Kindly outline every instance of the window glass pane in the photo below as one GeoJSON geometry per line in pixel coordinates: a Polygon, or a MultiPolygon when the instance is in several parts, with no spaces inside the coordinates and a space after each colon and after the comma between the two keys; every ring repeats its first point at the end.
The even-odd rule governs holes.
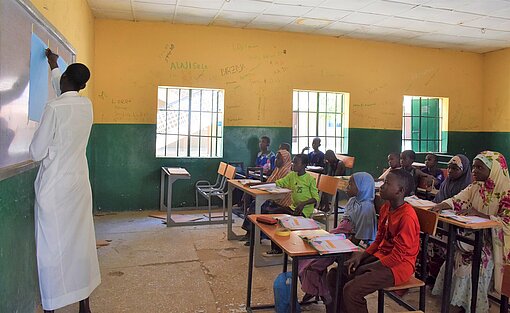
{"type": "Polygon", "coordinates": [[[221,89],[219,92],[218,90],[218,112],[223,112],[224,108],[224,93],[221,89]]]}
{"type": "Polygon", "coordinates": [[[217,135],[218,137],[222,137],[223,135],[223,114],[218,114],[218,119],[217,123],[218,127],[217,129],[218,133],[217,135]]]}
{"type": "MultiPolygon", "coordinates": [[[[200,132],[200,112],[193,112],[192,110],[190,117],[190,122],[191,120],[190,127],[190,135],[198,136],[200,132]]],[[[197,142],[197,146],[198,148],[198,144],[197,142]]]]}
{"type": "Polygon", "coordinates": [[[188,89],[181,89],[180,92],[180,110],[189,110],[189,103],[190,99],[189,98],[189,94],[190,90],[188,89]]]}
{"type": "Polygon", "coordinates": [[[168,98],[167,109],[170,110],[178,110],[179,108],[179,89],[167,89],[168,91],[168,98]]]}
{"type": "Polygon", "coordinates": [[[336,95],[331,93],[327,93],[327,112],[336,112],[336,95]]]}
{"type": "Polygon", "coordinates": [[[190,138],[190,157],[198,157],[199,155],[199,137],[195,137],[193,136],[191,137],[190,138]]]}
{"type": "Polygon", "coordinates": [[[210,90],[202,90],[202,112],[211,112],[212,110],[212,91],[210,90]]]}
{"type": "Polygon", "coordinates": [[[201,137],[200,140],[200,156],[203,157],[210,157],[210,150],[211,138],[209,137],[201,137]]]}
{"type": "Polygon", "coordinates": [[[211,113],[201,113],[201,133],[200,131],[201,136],[211,136],[211,113]]]}
{"type": "Polygon", "coordinates": [[[188,151],[188,136],[184,136],[180,135],[178,141],[178,156],[189,156],[187,155],[188,151]]]}
{"type": "Polygon", "coordinates": [[[191,110],[194,111],[200,111],[201,109],[201,90],[194,90],[192,91],[191,106],[191,110]]]}
{"type": "Polygon", "coordinates": [[[327,99],[326,93],[319,93],[319,112],[326,112],[326,97],[327,99]]]}
{"type": "Polygon", "coordinates": [[[318,132],[317,136],[321,137],[326,135],[326,114],[324,113],[319,113],[318,116],[318,132]]]}
{"type": "Polygon", "coordinates": [[[217,141],[217,146],[218,148],[216,156],[222,156],[223,150],[223,140],[222,138],[218,138],[217,141]]]}
{"type": "Polygon", "coordinates": [[[165,132],[166,122],[166,118],[167,112],[165,111],[158,111],[157,114],[157,133],[160,134],[164,134],[165,132]]]}
{"type": "Polygon", "coordinates": [[[165,88],[158,88],[158,110],[162,110],[166,109],[166,93],[167,89],[165,88]]]}
{"type": "Polygon", "coordinates": [[[299,136],[308,136],[308,114],[306,113],[299,113],[299,136]]]}
{"type": "Polygon", "coordinates": [[[179,111],[168,111],[167,114],[167,128],[166,130],[167,134],[178,134],[179,121],[178,117],[179,111]]]}
{"type": "Polygon", "coordinates": [[[329,136],[334,136],[335,134],[335,114],[327,114],[326,129],[326,135],[329,136]]]}
{"type": "Polygon", "coordinates": [[[338,137],[336,138],[335,139],[335,150],[333,151],[341,151],[342,143],[342,138],[338,137]]]}
{"type": "Polygon", "coordinates": [[[217,156],[217,147],[216,149],[217,139],[215,138],[211,138],[210,143],[211,141],[210,156],[213,157],[217,156]]]}
{"type": "Polygon", "coordinates": [[[336,136],[339,137],[343,136],[342,121],[342,115],[340,114],[336,114],[336,136]]]}
{"type": "Polygon", "coordinates": [[[317,105],[317,92],[309,92],[309,99],[308,97],[309,105],[309,110],[312,112],[316,112],[318,108],[317,105]]]}
{"type": "Polygon", "coordinates": [[[293,91],[293,111],[297,111],[298,109],[298,93],[297,91],[293,91]]]}
{"type": "Polygon", "coordinates": [[[301,153],[301,150],[305,147],[309,146],[308,141],[309,143],[309,141],[308,137],[299,137],[298,142],[298,150],[300,150],[296,153],[301,153]]]}
{"type": "Polygon", "coordinates": [[[336,94],[337,109],[336,112],[338,113],[343,112],[343,94],[336,94]]]}
{"type": "Polygon", "coordinates": [[[294,112],[293,113],[293,123],[292,136],[298,136],[298,113],[294,112]]]}
{"type": "Polygon", "coordinates": [[[167,156],[178,156],[176,155],[177,147],[177,136],[175,135],[167,135],[166,138],[166,152],[167,156]]]}
{"type": "Polygon", "coordinates": [[[218,93],[217,91],[213,91],[212,100],[212,111],[215,112],[218,110],[218,93]]]}
{"type": "Polygon", "coordinates": [[[301,153],[300,152],[298,144],[298,137],[293,137],[292,140],[292,153],[293,155],[301,153]]]}
{"type": "Polygon", "coordinates": [[[317,136],[317,113],[310,113],[309,116],[309,125],[308,130],[309,128],[309,132],[308,136],[313,136],[313,137],[317,136]]]}
{"type": "Polygon", "coordinates": [[[217,120],[217,115],[216,113],[212,113],[211,131],[211,136],[217,136],[217,127],[218,129],[217,120]]]}
{"type": "Polygon", "coordinates": [[[189,113],[186,111],[180,111],[179,114],[179,134],[181,135],[188,134],[189,118],[189,113]]]}
{"type": "Polygon", "coordinates": [[[299,100],[298,98],[299,104],[299,111],[308,111],[308,92],[299,92],[299,100]]]}
{"type": "Polygon", "coordinates": [[[156,134],[156,156],[165,156],[165,135],[156,134]]]}

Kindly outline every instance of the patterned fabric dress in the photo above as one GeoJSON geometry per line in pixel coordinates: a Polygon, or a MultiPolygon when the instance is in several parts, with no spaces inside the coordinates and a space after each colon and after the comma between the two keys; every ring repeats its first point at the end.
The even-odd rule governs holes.
{"type": "MultiPolygon", "coordinates": [[[[485,313],[489,311],[489,307],[487,294],[493,277],[493,289],[500,294],[501,288],[503,265],[508,263],[510,248],[510,181],[507,164],[504,156],[497,152],[485,151],[474,158],[483,162],[490,170],[489,178],[485,181],[479,181],[475,182],[453,197],[444,201],[456,211],[467,209],[475,209],[484,214],[489,215],[492,220],[498,221],[502,224],[502,228],[489,230],[484,233],[484,245],[482,249],[482,260],[478,290],[478,298],[476,312],[485,313]]],[[[452,295],[451,304],[464,307],[466,312],[470,313],[471,291],[471,274],[472,246],[457,243],[458,248],[455,253],[455,260],[452,287],[452,295]]],[[[445,264],[440,271],[432,293],[439,296],[443,291],[444,273],[445,264]]]]}

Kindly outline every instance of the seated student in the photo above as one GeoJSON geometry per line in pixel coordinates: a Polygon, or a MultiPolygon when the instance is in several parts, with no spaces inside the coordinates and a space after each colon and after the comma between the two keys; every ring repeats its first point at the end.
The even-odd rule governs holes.
{"type": "Polygon", "coordinates": [[[426,177],[431,185],[436,181],[435,177],[424,173],[419,169],[413,167],[412,165],[415,160],[416,156],[415,152],[412,150],[406,150],[400,153],[400,162],[401,168],[410,173],[414,180],[415,190],[414,188],[413,193],[415,193],[420,181],[421,177],[426,177]]]}
{"type": "MultiPolygon", "coordinates": [[[[489,312],[488,291],[492,285],[497,293],[501,293],[502,273],[502,265],[507,263],[510,250],[510,179],[507,164],[503,155],[497,152],[485,151],[477,155],[474,160],[472,173],[475,181],[466,188],[456,195],[435,206],[432,210],[438,212],[444,209],[454,209],[460,215],[478,216],[499,221],[503,228],[494,228],[486,231],[484,235],[478,292],[476,312],[489,312]]],[[[471,274],[472,270],[473,246],[463,243],[458,243],[455,255],[454,271],[453,275],[451,304],[463,307],[466,312],[470,312],[471,294],[471,274]]],[[[443,292],[444,273],[445,267],[443,264],[431,294],[438,295],[443,292]]]]}
{"type": "Polygon", "coordinates": [[[280,144],[279,149],[280,150],[285,150],[289,152],[290,154],[291,150],[291,147],[289,143],[284,142],[280,144]]]}
{"type": "MultiPolygon", "coordinates": [[[[271,183],[286,176],[286,175],[290,173],[292,164],[291,159],[290,153],[286,150],[279,150],[276,155],[276,159],[275,163],[276,167],[272,174],[267,179],[266,183],[271,183]]],[[[273,206],[280,207],[287,207],[291,206],[292,202],[291,198],[291,194],[287,194],[285,197],[275,201],[270,200],[262,204],[261,213],[265,214],[272,210],[267,208],[273,206]]],[[[249,240],[250,222],[246,216],[243,222],[242,227],[248,233],[240,240],[249,240]]],[[[256,201],[252,200],[247,211],[247,215],[254,214],[255,210],[255,202],[256,201]]]]}
{"type": "Polygon", "coordinates": [[[255,165],[257,167],[261,167],[264,175],[270,175],[274,167],[276,156],[272,151],[268,149],[270,145],[270,138],[266,136],[262,136],[259,141],[259,147],[260,151],[257,155],[255,165]]]}
{"type": "Polygon", "coordinates": [[[391,152],[387,157],[388,165],[389,166],[377,180],[378,181],[384,181],[384,179],[391,170],[395,169],[400,167],[400,154],[395,152],[391,152]]]}
{"type": "MultiPolygon", "coordinates": [[[[380,213],[376,240],[363,252],[355,252],[344,264],[347,274],[345,287],[338,292],[343,292],[343,312],[352,312],[359,313],[368,312],[365,296],[383,288],[394,286],[407,282],[414,273],[416,260],[419,250],[419,237],[420,229],[419,222],[413,207],[403,200],[414,188],[414,182],[412,176],[403,169],[395,169],[388,174],[381,188],[381,196],[386,202],[383,206],[380,213]]],[[[335,292],[336,282],[336,269],[332,269],[328,274],[328,283],[331,293],[335,292]]],[[[332,313],[333,303],[326,305],[327,312],[332,313]]]]}
{"type": "MultiPolygon", "coordinates": [[[[338,227],[329,232],[335,234],[344,233],[355,244],[361,244],[365,247],[372,243],[375,239],[377,228],[377,219],[374,206],[375,188],[374,180],[371,175],[365,172],[353,173],[349,180],[349,184],[346,191],[350,198],[346,206],[344,215],[338,227]]],[[[299,262],[299,275],[301,282],[302,290],[306,293],[302,302],[306,302],[314,296],[318,296],[323,298],[325,302],[330,302],[332,298],[327,287],[327,283],[325,279],[327,268],[334,262],[334,258],[322,258],[318,259],[307,259],[299,262]]]]}
{"type": "Polygon", "coordinates": [[[438,192],[432,202],[439,203],[456,195],[472,183],[472,179],[470,163],[469,159],[465,155],[457,154],[448,162],[448,176],[441,185],[438,192]]]}
{"type": "Polygon", "coordinates": [[[331,150],[327,150],[325,154],[325,162],[326,166],[324,172],[326,175],[331,176],[341,176],[345,175],[345,166],[343,162],[337,158],[335,153],[331,150]]]}
{"type": "MultiPolygon", "coordinates": [[[[305,170],[308,161],[306,155],[302,154],[299,154],[294,157],[292,165],[292,170],[289,174],[275,182],[277,186],[292,190],[291,194],[292,204],[288,207],[273,207],[269,208],[268,213],[275,214],[281,214],[279,213],[301,216],[310,217],[313,212],[315,204],[319,201],[319,197],[315,178],[308,174],[305,170]]],[[[264,255],[269,256],[280,255],[282,252],[280,248],[273,244],[272,245],[272,249],[264,255]]]]}
{"type": "MultiPolygon", "coordinates": [[[[313,139],[312,144],[313,151],[309,153],[308,154],[308,165],[313,166],[315,166],[324,167],[325,163],[324,160],[325,156],[323,152],[318,149],[321,145],[321,139],[317,137],[313,139]]],[[[306,147],[302,149],[301,153],[304,154],[304,152],[310,149],[310,147],[306,147]]]]}
{"type": "Polygon", "coordinates": [[[437,155],[433,154],[427,154],[425,158],[425,165],[427,166],[421,169],[423,173],[430,175],[436,178],[434,185],[435,189],[438,189],[445,178],[442,170],[438,168],[437,163],[438,165],[438,160],[437,155]]]}

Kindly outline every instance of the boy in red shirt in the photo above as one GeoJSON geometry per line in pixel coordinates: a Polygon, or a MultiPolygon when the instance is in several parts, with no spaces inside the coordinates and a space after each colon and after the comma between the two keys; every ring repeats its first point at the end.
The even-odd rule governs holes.
{"type": "MultiPolygon", "coordinates": [[[[394,286],[407,282],[414,273],[416,260],[419,250],[419,235],[420,229],[419,222],[413,207],[404,201],[404,197],[410,194],[414,189],[414,179],[409,173],[402,169],[394,169],[386,177],[380,191],[381,198],[386,200],[380,211],[377,236],[374,242],[363,252],[355,252],[344,264],[347,274],[346,284],[343,289],[343,312],[354,312],[359,313],[368,312],[365,296],[383,288],[394,286]]],[[[330,286],[335,286],[336,272],[329,275],[330,286]]],[[[332,312],[330,306],[328,304],[328,312],[332,312]]]]}

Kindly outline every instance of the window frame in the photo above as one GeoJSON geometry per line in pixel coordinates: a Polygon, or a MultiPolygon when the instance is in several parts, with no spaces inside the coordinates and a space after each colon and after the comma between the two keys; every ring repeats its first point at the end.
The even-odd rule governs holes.
{"type": "Polygon", "coordinates": [[[224,136],[224,99],[225,93],[224,89],[214,88],[181,87],[175,86],[158,86],[158,101],[156,113],[156,133],[155,154],[156,158],[189,158],[212,159],[223,158],[224,136]],[[168,133],[168,114],[171,112],[177,112],[177,133],[168,133]],[[204,113],[210,113],[211,125],[210,135],[202,135],[202,117],[204,113]],[[169,92],[173,89],[178,91],[177,100],[178,98],[177,108],[173,109],[169,109],[169,92]],[[175,151],[175,155],[169,155],[167,141],[169,136],[177,136],[175,151]],[[211,92],[211,110],[203,110],[203,97],[204,91],[211,92]],[[202,145],[202,138],[209,138],[209,147],[210,155],[201,155],[202,145]],[[192,117],[198,115],[199,124],[198,135],[192,134],[192,117]],[[187,129],[185,133],[181,133],[181,125],[180,121],[182,112],[187,114],[187,129]],[[160,112],[166,112],[165,119],[164,132],[158,132],[160,125],[158,116],[160,112]],[[165,141],[163,147],[164,151],[163,155],[158,154],[158,136],[164,136],[165,141]],[[193,109],[194,92],[200,91],[199,110],[193,109]],[[185,155],[180,155],[180,137],[186,137],[186,151],[185,155]],[[198,155],[190,155],[193,149],[192,144],[192,138],[198,138],[198,155]],[[159,94],[160,90],[164,90],[165,96],[164,107],[161,109],[159,94]],[[182,109],[182,104],[186,103],[187,108],[182,109]],[[182,92],[187,93],[187,98],[182,96],[182,92]],[[182,99],[188,99],[183,103],[182,99]]]}

